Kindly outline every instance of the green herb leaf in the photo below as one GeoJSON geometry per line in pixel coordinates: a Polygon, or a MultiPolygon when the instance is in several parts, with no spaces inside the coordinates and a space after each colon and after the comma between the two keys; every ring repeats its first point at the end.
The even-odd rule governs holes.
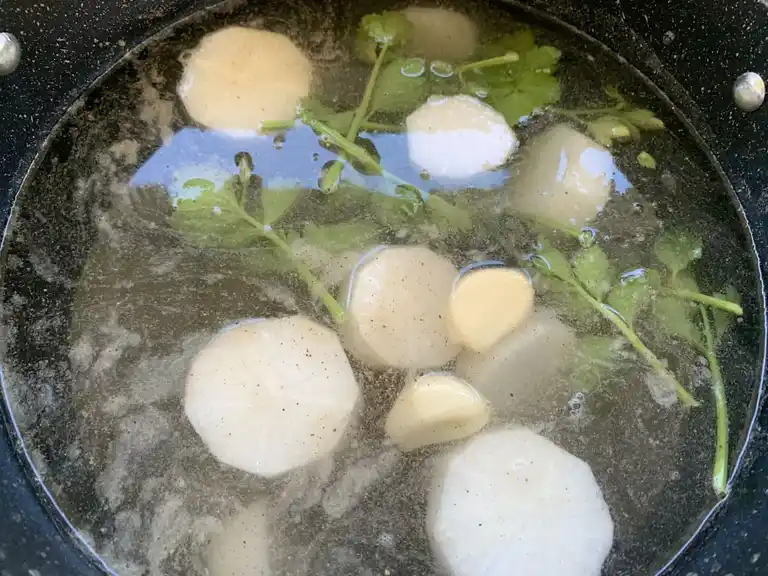
{"type": "Polygon", "coordinates": [[[701,238],[689,232],[682,230],[664,232],[657,240],[654,246],[654,253],[656,257],[667,269],[673,277],[686,268],[693,262],[701,258],[703,251],[703,246],[701,238]]]}
{"type": "Polygon", "coordinates": [[[545,304],[555,310],[558,315],[582,329],[587,330],[598,326],[601,321],[601,317],[594,307],[585,299],[579,295],[574,286],[555,277],[539,274],[534,277],[535,293],[541,296],[545,304]]]}
{"type": "Polygon", "coordinates": [[[605,115],[591,121],[587,122],[587,129],[596,141],[605,146],[611,146],[614,140],[624,140],[632,137],[632,131],[622,119],[614,115],[605,115]]]}
{"type": "Polygon", "coordinates": [[[495,109],[502,114],[510,125],[515,125],[524,117],[529,115],[536,109],[557,102],[560,97],[560,85],[556,78],[546,73],[538,72],[528,72],[520,76],[518,80],[506,86],[495,88],[489,91],[489,99],[495,109]]]}
{"type": "Polygon", "coordinates": [[[542,72],[548,74],[553,74],[561,56],[561,52],[556,47],[544,45],[546,46],[539,46],[523,52],[520,56],[520,60],[522,64],[528,71],[535,72],[542,72]]]}
{"type": "Polygon", "coordinates": [[[395,58],[383,67],[376,81],[370,107],[371,112],[403,112],[413,110],[425,101],[428,95],[428,81],[425,72],[417,76],[403,74],[403,70],[412,62],[404,58],[395,58]]]}
{"type": "Polygon", "coordinates": [[[612,289],[608,295],[606,303],[622,317],[627,325],[632,327],[638,313],[644,309],[651,302],[652,291],[651,284],[647,280],[639,279],[629,281],[621,282],[612,289]]]}
{"type": "Polygon", "coordinates": [[[352,250],[362,249],[376,243],[379,233],[379,228],[371,222],[348,222],[319,227],[311,222],[305,226],[302,237],[311,244],[323,249],[332,254],[352,250]]]}
{"type": "Polygon", "coordinates": [[[298,196],[300,188],[263,188],[260,194],[263,214],[262,221],[264,225],[271,225],[280,219],[294,204],[298,196]]]}
{"type": "Polygon", "coordinates": [[[466,210],[451,203],[436,194],[428,194],[426,201],[426,207],[429,218],[439,229],[443,233],[458,231],[464,232],[472,228],[472,220],[470,215],[466,210]]]}
{"type": "Polygon", "coordinates": [[[635,126],[639,129],[646,130],[663,130],[665,126],[662,120],[658,119],[652,111],[645,109],[630,109],[621,113],[622,118],[635,126]]]}
{"type": "Polygon", "coordinates": [[[668,279],[669,286],[676,290],[685,290],[693,292],[699,292],[698,284],[692,274],[688,270],[683,270],[675,276],[668,279]]]}
{"type": "Polygon", "coordinates": [[[637,160],[639,164],[643,167],[650,169],[657,169],[657,163],[655,159],[652,155],[645,151],[641,151],[637,156],[637,160]]]}
{"type": "Polygon", "coordinates": [[[200,192],[193,198],[178,199],[176,207],[169,220],[170,226],[189,241],[205,246],[225,248],[240,248],[252,245],[260,232],[243,220],[242,209],[239,205],[235,193],[238,178],[232,178],[216,191],[212,182],[200,179],[189,180],[184,184],[185,189],[199,188],[200,192]]]}
{"type": "Polygon", "coordinates": [[[257,274],[263,276],[289,273],[295,270],[292,261],[274,247],[270,246],[258,246],[231,252],[230,253],[240,260],[243,266],[257,274]]]}
{"type": "Polygon", "coordinates": [[[413,25],[402,13],[393,11],[387,11],[377,14],[370,14],[363,17],[359,26],[356,41],[356,50],[360,59],[373,64],[377,56],[377,48],[385,45],[390,46],[399,46],[404,44],[412,33],[413,25]]]}
{"type": "Polygon", "coordinates": [[[587,392],[604,388],[604,380],[621,367],[627,355],[625,349],[626,339],[589,335],[581,337],[577,343],[573,363],[570,369],[571,386],[574,391],[587,392]]]}
{"type": "Polygon", "coordinates": [[[578,251],[572,260],[572,266],[573,272],[576,277],[584,286],[587,291],[597,300],[602,301],[605,296],[610,290],[614,280],[615,274],[613,268],[604,251],[598,245],[592,245],[591,247],[578,251]]]}
{"type": "Polygon", "coordinates": [[[549,240],[543,237],[539,237],[534,255],[531,259],[533,266],[538,270],[545,274],[554,276],[562,280],[572,280],[573,276],[571,266],[566,256],[552,245],[549,240]]]}
{"type": "Polygon", "coordinates": [[[672,297],[656,297],[653,303],[653,313],[658,324],[671,334],[691,344],[698,350],[704,349],[704,341],[701,333],[693,319],[694,313],[698,311],[697,307],[688,302],[672,297]]]}
{"type": "MultiPolygon", "coordinates": [[[[719,342],[727,331],[734,319],[734,315],[726,311],[712,307],[712,312],[713,316],[715,333],[715,343],[719,342]]],[[[714,294],[715,297],[732,302],[737,304],[741,304],[741,298],[737,290],[733,285],[729,285],[726,289],[725,293],[718,293],[714,294]]]]}

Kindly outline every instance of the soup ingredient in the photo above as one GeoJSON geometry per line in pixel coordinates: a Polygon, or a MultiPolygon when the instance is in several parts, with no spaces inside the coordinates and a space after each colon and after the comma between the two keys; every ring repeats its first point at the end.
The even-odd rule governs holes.
{"type": "MultiPolygon", "coordinates": [[[[583,125],[597,142],[606,146],[610,146],[617,142],[640,138],[642,131],[659,131],[665,128],[664,123],[650,110],[636,107],[627,101],[625,97],[614,87],[605,87],[605,93],[613,104],[604,107],[575,109],[560,109],[555,112],[568,117],[583,125]]],[[[649,168],[655,168],[655,159],[646,152],[642,152],[638,157],[640,164],[649,168]]]]}
{"type": "Polygon", "coordinates": [[[309,95],[312,76],[312,68],[310,62],[287,36],[267,31],[241,27],[228,27],[205,36],[186,62],[178,93],[189,115],[196,121],[210,128],[231,131],[259,131],[264,121],[294,120],[301,100],[309,95]]]}
{"type": "Polygon", "coordinates": [[[529,318],[533,311],[534,291],[527,273],[509,268],[485,268],[468,272],[459,279],[454,288],[449,307],[451,324],[454,332],[465,347],[481,353],[489,349],[529,318]]]}
{"type": "Polygon", "coordinates": [[[402,451],[409,451],[422,447],[466,438],[476,433],[486,425],[490,417],[490,408],[487,402],[477,391],[464,381],[448,373],[430,373],[422,376],[406,385],[399,395],[386,420],[385,429],[388,436],[402,451]]]}
{"type": "Polygon", "coordinates": [[[731,286],[722,294],[708,296],[700,293],[689,267],[703,256],[703,244],[699,236],[684,230],[675,230],[663,233],[653,246],[656,258],[666,269],[666,286],[661,288],[666,295],[655,298],[653,311],[659,325],[671,334],[686,342],[707,359],[710,371],[716,418],[715,451],[711,485],[718,496],[726,495],[728,476],[728,415],[724,379],[717,356],[717,346],[732,322],[733,314],[742,315],[738,292],[731,286]],[[687,298],[696,302],[695,307],[679,300],[687,298]],[[712,307],[711,316],[706,304],[712,307]]]}
{"type": "Polygon", "coordinates": [[[480,353],[465,349],[457,358],[456,373],[467,381],[490,401],[494,409],[502,414],[534,420],[546,415],[568,389],[567,381],[557,376],[573,356],[577,339],[573,330],[561,322],[552,311],[544,309],[537,311],[523,324],[487,351],[480,353]]]}
{"type": "Polygon", "coordinates": [[[523,119],[531,115],[535,110],[557,102],[560,98],[560,83],[555,75],[561,54],[557,48],[549,45],[537,45],[533,31],[527,27],[512,34],[507,34],[493,40],[481,47],[479,51],[484,60],[459,67],[458,72],[464,86],[473,93],[486,95],[488,102],[505,117],[510,126],[514,126],[523,119]],[[517,56],[514,60],[501,66],[494,65],[500,59],[504,59],[513,53],[517,56]]]}
{"type": "Polygon", "coordinates": [[[434,178],[467,178],[498,167],[505,163],[517,148],[519,143],[517,137],[502,115],[475,97],[464,95],[446,97],[434,96],[408,116],[406,120],[409,156],[413,163],[434,178]]]}
{"type": "Polygon", "coordinates": [[[270,532],[268,516],[268,503],[264,500],[258,500],[226,521],[222,530],[214,535],[209,543],[206,556],[208,572],[210,576],[234,576],[238,575],[259,576],[269,576],[275,572],[270,565],[270,532]]]}
{"type": "Polygon", "coordinates": [[[467,16],[447,9],[412,6],[401,11],[413,26],[413,32],[410,37],[409,52],[430,60],[441,59],[441,60],[458,61],[467,59],[474,53],[477,43],[477,27],[467,16]]]}
{"type": "Polygon", "coordinates": [[[654,287],[658,285],[658,273],[652,270],[640,269],[627,272],[615,278],[607,257],[599,246],[595,244],[584,246],[576,252],[571,263],[566,256],[553,246],[549,239],[540,236],[534,253],[530,259],[532,266],[542,274],[561,281],[566,285],[561,287],[561,293],[570,293],[575,297],[583,298],[605,319],[614,325],[631,344],[649,366],[657,373],[657,378],[648,381],[663,389],[672,390],[685,406],[699,406],[698,402],[678,381],[666,365],[640,338],[633,328],[637,315],[650,304],[654,287]]]}
{"type": "Polygon", "coordinates": [[[515,212],[567,226],[582,226],[592,219],[603,209],[611,194],[611,185],[617,170],[611,153],[604,147],[565,124],[561,124],[548,129],[536,138],[525,152],[519,175],[512,183],[513,191],[509,199],[510,209],[515,212]]]}
{"type": "Polygon", "coordinates": [[[608,508],[588,464],[562,449],[547,439],[523,428],[496,430],[479,435],[453,451],[438,468],[429,499],[430,514],[427,527],[435,555],[453,576],[502,576],[510,573],[511,566],[517,574],[573,576],[598,576],[612,545],[613,525],[608,508]]]}
{"type": "MultiPolygon", "coordinates": [[[[362,124],[369,112],[375,86],[389,49],[404,44],[412,33],[412,27],[406,18],[398,12],[384,12],[380,14],[370,14],[363,17],[358,28],[357,44],[359,53],[364,59],[374,63],[360,103],[355,111],[346,134],[346,141],[354,142],[362,124]]],[[[338,185],[344,165],[342,161],[335,161],[320,178],[320,188],[327,193],[335,190],[338,185]]]]}
{"type": "Polygon", "coordinates": [[[343,328],[345,344],[355,356],[372,366],[417,369],[439,367],[453,359],[459,351],[459,345],[451,340],[446,315],[453,282],[458,272],[450,261],[422,246],[395,246],[377,250],[361,262],[351,276],[347,288],[347,321],[343,328]]]}
{"type": "Polygon", "coordinates": [[[194,359],[187,376],[184,404],[186,415],[213,455],[222,462],[260,476],[277,477],[294,468],[306,465],[331,453],[343,437],[359,400],[359,388],[336,333],[302,316],[258,320],[221,332],[194,359]]]}
{"type": "Polygon", "coordinates": [[[243,257],[269,257],[278,262],[287,262],[302,278],[313,295],[320,299],[337,324],[344,322],[344,310],[310,269],[297,255],[287,240],[287,233],[280,231],[280,220],[289,213],[298,197],[299,190],[291,188],[264,188],[259,191],[257,206],[250,206],[247,201],[252,188],[252,161],[246,153],[238,156],[239,176],[231,179],[217,189],[214,183],[205,179],[191,179],[184,184],[184,189],[199,189],[198,193],[189,199],[176,199],[176,205],[169,222],[172,227],[189,241],[205,246],[247,249],[243,257]]]}

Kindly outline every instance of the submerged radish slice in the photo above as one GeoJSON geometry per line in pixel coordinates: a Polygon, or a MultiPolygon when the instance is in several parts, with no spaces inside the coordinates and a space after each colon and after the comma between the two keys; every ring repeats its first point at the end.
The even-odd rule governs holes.
{"type": "Polygon", "coordinates": [[[461,277],[454,288],[449,307],[451,324],[455,335],[466,347],[478,352],[485,352],[529,318],[533,311],[534,297],[534,290],[528,276],[520,270],[508,268],[488,268],[472,271],[461,277]]]}
{"type": "Polygon", "coordinates": [[[603,146],[566,125],[556,125],[537,137],[525,152],[520,173],[513,185],[513,193],[510,199],[510,207],[514,211],[558,223],[581,226],[593,218],[602,210],[609,198],[616,173],[616,167],[611,153],[603,146]]]}
{"type": "Polygon", "coordinates": [[[214,456],[226,464],[263,477],[274,477],[317,460],[332,452],[344,434],[358,402],[359,388],[337,334],[301,315],[250,322],[224,331],[214,338],[195,358],[187,375],[184,405],[188,419],[214,456]]]}
{"type": "Polygon", "coordinates": [[[468,384],[455,376],[445,373],[426,374],[405,386],[398,397],[386,420],[385,429],[388,436],[403,452],[426,446],[465,438],[476,433],[486,425],[490,417],[490,407],[482,396],[468,384]]]}
{"type": "Polygon", "coordinates": [[[277,33],[241,27],[229,27],[214,32],[204,37],[185,62],[184,72],[177,91],[188,113],[194,120],[207,127],[224,131],[258,131],[264,121],[289,121],[295,118],[299,102],[310,93],[312,69],[309,61],[288,37],[277,33]]]}
{"type": "Polygon", "coordinates": [[[562,449],[547,439],[523,428],[496,430],[480,434],[450,453],[438,467],[429,498],[428,534],[436,557],[451,576],[508,576],[512,574],[531,576],[599,576],[602,565],[612,546],[613,524],[608,507],[588,464],[562,449]]]}
{"type": "Polygon", "coordinates": [[[347,288],[347,320],[344,327],[344,343],[356,357],[372,366],[417,369],[439,367],[453,359],[461,349],[450,337],[446,313],[453,282],[458,271],[450,261],[422,246],[397,246],[385,248],[366,257],[352,273],[347,288]]]}
{"type": "Polygon", "coordinates": [[[412,6],[401,11],[413,26],[409,48],[409,53],[422,56],[428,59],[440,59],[452,61],[464,60],[470,57],[475,50],[477,43],[477,27],[467,16],[447,9],[412,6]]]}
{"type": "Polygon", "coordinates": [[[535,311],[528,320],[489,349],[481,354],[467,349],[459,355],[456,362],[456,373],[467,381],[490,401],[494,411],[530,422],[538,420],[548,415],[569,389],[568,380],[560,377],[560,373],[572,357],[577,338],[572,329],[559,320],[551,310],[535,311]]]}
{"type": "Polygon", "coordinates": [[[409,155],[412,162],[421,169],[427,171],[431,177],[460,179],[467,178],[498,167],[505,163],[518,147],[518,139],[501,114],[478,99],[468,95],[446,96],[434,96],[407,117],[406,122],[409,155]]]}
{"type": "Polygon", "coordinates": [[[257,501],[225,522],[223,530],[212,537],[208,546],[206,558],[209,576],[269,576],[274,573],[270,566],[270,529],[267,515],[268,509],[265,501],[257,501]]]}

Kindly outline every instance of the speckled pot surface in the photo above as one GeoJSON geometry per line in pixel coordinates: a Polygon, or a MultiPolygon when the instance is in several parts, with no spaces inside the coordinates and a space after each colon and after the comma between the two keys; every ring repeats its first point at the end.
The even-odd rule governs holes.
{"type": "MultiPolygon", "coordinates": [[[[732,101],[733,80],[748,69],[768,77],[768,4],[763,0],[653,0],[643,3],[620,0],[531,0],[523,5],[546,11],[590,35],[622,55],[661,88],[691,122],[733,186],[754,239],[764,278],[768,247],[768,104],[751,114],[740,111],[732,101]]],[[[16,34],[23,47],[22,63],[14,74],[0,78],[0,218],[7,223],[15,194],[55,123],[78,96],[129,49],[177,19],[216,2],[209,0],[109,0],[41,2],[37,0],[4,0],[0,4],[0,31],[16,34]]],[[[732,493],[711,516],[689,546],[668,569],[668,573],[684,576],[768,574],[768,438],[763,428],[768,424],[768,413],[760,396],[748,446],[734,474],[732,493]]],[[[63,529],[41,487],[32,482],[29,466],[20,457],[9,428],[0,421],[0,576],[101,574],[63,529]]]]}

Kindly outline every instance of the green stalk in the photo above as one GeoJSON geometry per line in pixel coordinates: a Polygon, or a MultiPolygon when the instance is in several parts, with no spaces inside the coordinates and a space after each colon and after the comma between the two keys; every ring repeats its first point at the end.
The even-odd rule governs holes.
{"type": "Polygon", "coordinates": [[[404,126],[400,125],[377,123],[378,122],[363,121],[360,128],[364,131],[371,131],[394,132],[401,132],[405,130],[404,126]]]}
{"type": "Polygon", "coordinates": [[[683,387],[655,354],[645,345],[637,334],[614,312],[592,296],[577,282],[567,281],[584,298],[605,318],[613,324],[632,345],[650,366],[662,376],[674,384],[677,395],[683,405],[691,407],[699,406],[699,402],[683,387]]]}
{"type": "Polygon", "coordinates": [[[263,121],[259,129],[264,132],[289,130],[293,128],[295,124],[295,120],[288,121],[263,121]]]}
{"type": "Polygon", "coordinates": [[[706,295],[695,291],[685,290],[666,289],[665,293],[678,298],[695,302],[707,305],[711,307],[720,309],[739,316],[743,315],[743,309],[739,304],[712,296],[706,295]]]}
{"type": "Polygon", "coordinates": [[[503,55],[483,60],[468,63],[461,66],[457,67],[456,71],[458,75],[460,75],[469,70],[491,67],[513,63],[519,61],[520,57],[516,52],[511,51],[503,55]]]}
{"type": "MultiPolygon", "coordinates": [[[[296,270],[308,286],[312,294],[321,300],[337,325],[342,325],[345,319],[345,311],[335,298],[329,293],[322,282],[315,276],[307,265],[295,255],[290,245],[269,226],[266,226],[248,214],[244,208],[235,199],[234,204],[237,211],[244,220],[257,230],[258,234],[272,242],[288,256],[296,270]]],[[[250,180],[250,171],[246,162],[240,162],[239,167],[240,172],[239,176],[243,191],[242,198],[246,196],[245,192],[250,180]]]]}
{"type": "Polygon", "coordinates": [[[702,317],[706,344],[706,355],[712,376],[712,390],[715,401],[716,417],[715,455],[712,476],[712,484],[717,496],[723,496],[727,491],[728,457],[728,415],[724,381],[715,350],[714,338],[707,309],[703,304],[699,302],[699,309],[702,317]]]}
{"type": "MultiPolygon", "coordinates": [[[[362,99],[356,111],[347,133],[346,139],[353,143],[357,136],[361,126],[366,117],[375,85],[377,80],[389,46],[388,44],[383,44],[381,47],[368,80],[362,99]]],[[[339,181],[344,165],[341,161],[336,161],[329,168],[321,179],[320,188],[327,193],[333,191],[339,181]]]]}
{"type": "MultiPolygon", "coordinates": [[[[320,134],[325,136],[348,157],[353,157],[368,168],[379,175],[383,174],[383,169],[373,156],[370,155],[366,150],[327,125],[319,120],[310,117],[305,114],[303,120],[307,125],[320,134]]],[[[337,163],[343,166],[343,161],[336,161],[330,168],[323,178],[323,181],[337,163]]],[[[340,175],[340,169],[338,174],[334,179],[334,184],[340,175]]],[[[325,189],[321,182],[321,188],[325,189]]]]}

